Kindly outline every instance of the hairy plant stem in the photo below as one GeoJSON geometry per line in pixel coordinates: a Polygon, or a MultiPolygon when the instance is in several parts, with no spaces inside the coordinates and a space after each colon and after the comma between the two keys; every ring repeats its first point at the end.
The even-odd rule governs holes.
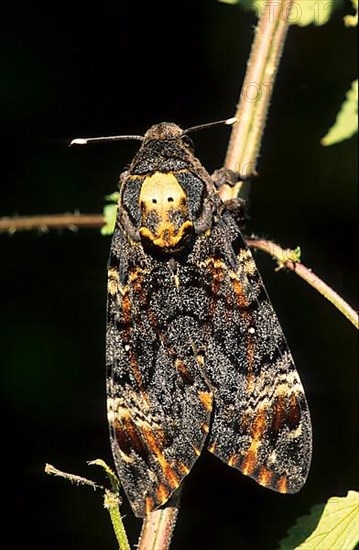
{"type": "MultiPolygon", "coordinates": [[[[248,62],[247,69],[235,116],[239,121],[233,126],[225,161],[225,167],[243,176],[248,176],[256,174],[257,161],[268,112],[270,100],[288,28],[289,15],[293,0],[268,0],[264,5],[263,11],[255,31],[255,37],[248,62]]],[[[226,200],[238,196],[242,183],[240,181],[235,187],[223,186],[220,191],[222,199],[226,200]]]]}
{"type": "Polygon", "coordinates": [[[0,219],[0,233],[4,233],[4,232],[12,234],[18,231],[32,230],[36,229],[42,232],[45,232],[50,229],[67,229],[74,230],[78,228],[92,228],[101,227],[104,223],[103,216],[94,214],[82,214],[78,213],[70,214],[70,213],[50,215],[4,217],[0,219]]]}
{"type": "Polygon", "coordinates": [[[111,489],[108,489],[86,478],[62,471],[49,464],[45,464],[45,473],[61,477],[75,484],[89,486],[96,490],[99,489],[102,491],[104,498],[104,508],[108,510],[113,528],[118,544],[119,550],[130,550],[130,548],[120,512],[120,499],[119,492],[120,484],[115,474],[102,459],[97,459],[88,463],[90,465],[96,465],[101,467],[105,472],[111,484],[111,489]]]}
{"type": "Polygon", "coordinates": [[[144,520],[138,546],[138,550],[167,550],[170,546],[171,541],[179,509],[178,505],[175,507],[167,507],[153,512],[144,520]]]}
{"type": "Polygon", "coordinates": [[[256,238],[245,239],[248,246],[261,250],[269,254],[278,261],[279,268],[285,267],[294,272],[320,293],[340,311],[357,329],[359,328],[358,313],[346,302],[330,287],[324,282],[309,268],[300,262],[295,251],[288,249],[283,249],[278,245],[268,240],[256,238]]]}

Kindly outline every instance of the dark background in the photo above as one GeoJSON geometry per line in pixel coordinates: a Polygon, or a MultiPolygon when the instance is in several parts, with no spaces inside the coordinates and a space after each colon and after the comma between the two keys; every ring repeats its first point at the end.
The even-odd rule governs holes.
{"type": "MultiPolygon", "coordinates": [[[[72,212],[101,213],[104,195],[115,190],[119,173],[135,153],[137,142],[68,149],[67,142],[72,137],[144,132],[151,124],[165,120],[177,122],[184,127],[233,116],[252,40],[255,17],[235,7],[208,1],[162,5],[114,2],[63,2],[46,6],[13,1],[2,15],[0,108],[2,143],[0,216],[72,212]]],[[[105,409],[104,350],[107,257],[110,242],[95,229],[82,230],[1,234],[1,328],[2,470],[3,540],[10,536],[11,547],[43,549],[113,549],[117,546],[99,494],[43,474],[45,461],[67,471],[101,480],[101,474],[84,463],[99,456],[111,464],[105,409]]],[[[291,28],[274,93],[259,164],[260,178],[252,185],[249,229],[289,247],[302,246],[302,260],[355,307],[356,301],[356,197],[355,138],[325,149],[318,143],[332,123],[355,73],[355,30],[346,30],[341,19],[348,6],[323,27],[291,28]]],[[[337,310],[295,275],[282,271],[275,274],[273,261],[262,253],[255,256],[297,362],[311,408],[314,433],[313,465],[307,484],[297,496],[283,496],[264,489],[211,456],[202,456],[187,481],[172,548],[273,549],[297,516],[333,495],[344,495],[356,482],[356,330],[337,310]]],[[[222,164],[230,130],[224,127],[195,134],[196,153],[210,172],[222,164]]],[[[122,510],[133,545],[140,528],[124,497],[122,510]]]]}

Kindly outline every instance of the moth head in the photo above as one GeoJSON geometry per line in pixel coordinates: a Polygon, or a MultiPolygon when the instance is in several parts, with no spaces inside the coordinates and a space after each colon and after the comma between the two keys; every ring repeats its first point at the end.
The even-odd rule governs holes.
{"type": "Polygon", "coordinates": [[[181,138],[183,134],[183,131],[177,124],[164,122],[152,126],[145,134],[143,139],[143,143],[145,144],[152,140],[156,140],[177,139],[181,138]]]}
{"type": "Polygon", "coordinates": [[[177,124],[164,122],[153,126],[145,133],[143,141],[143,146],[147,145],[153,141],[174,141],[182,145],[191,152],[193,152],[194,148],[192,140],[187,136],[187,130],[182,130],[177,124]]]}

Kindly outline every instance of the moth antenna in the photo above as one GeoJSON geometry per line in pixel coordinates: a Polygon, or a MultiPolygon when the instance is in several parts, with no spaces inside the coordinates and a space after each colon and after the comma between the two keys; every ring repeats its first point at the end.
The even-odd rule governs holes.
{"type": "Polygon", "coordinates": [[[191,127],[183,131],[186,134],[190,132],[191,132],[223,125],[232,125],[239,121],[236,117],[226,119],[222,120],[203,124],[191,127]]]}
{"type": "Polygon", "coordinates": [[[128,140],[136,140],[143,141],[143,136],[135,135],[120,135],[118,136],[107,136],[103,137],[85,138],[78,138],[74,139],[70,142],[69,146],[76,145],[85,145],[89,143],[97,143],[113,141],[128,140]]]}

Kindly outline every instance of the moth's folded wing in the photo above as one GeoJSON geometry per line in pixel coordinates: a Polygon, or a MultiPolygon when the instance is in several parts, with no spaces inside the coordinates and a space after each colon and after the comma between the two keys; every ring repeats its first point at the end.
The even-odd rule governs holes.
{"type": "Polygon", "coordinates": [[[112,264],[110,268],[107,339],[107,370],[108,414],[113,454],[120,479],[136,515],[142,517],[166,502],[188,473],[201,452],[208,434],[213,396],[199,371],[197,362],[191,346],[191,337],[195,338],[198,330],[195,320],[189,317],[183,318],[174,316],[168,310],[171,304],[170,287],[161,284],[161,274],[132,265],[122,266],[125,282],[120,281],[118,275],[120,269],[112,264]]]}
{"type": "MultiPolygon", "coordinates": [[[[277,317],[270,302],[250,252],[239,235],[234,240],[234,250],[226,252],[217,262],[217,277],[221,282],[216,292],[211,337],[207,345],[205,367],[207,375],[214,392],[214,414],[207,448],[226,463],[239,469],[262,485],[277,491],[291,493],[299,491],[307,477],[311,459],[311,421],[304,391],[277,317]]],[[[229,232],[223,228],[223,241],[229,232]]]]}

